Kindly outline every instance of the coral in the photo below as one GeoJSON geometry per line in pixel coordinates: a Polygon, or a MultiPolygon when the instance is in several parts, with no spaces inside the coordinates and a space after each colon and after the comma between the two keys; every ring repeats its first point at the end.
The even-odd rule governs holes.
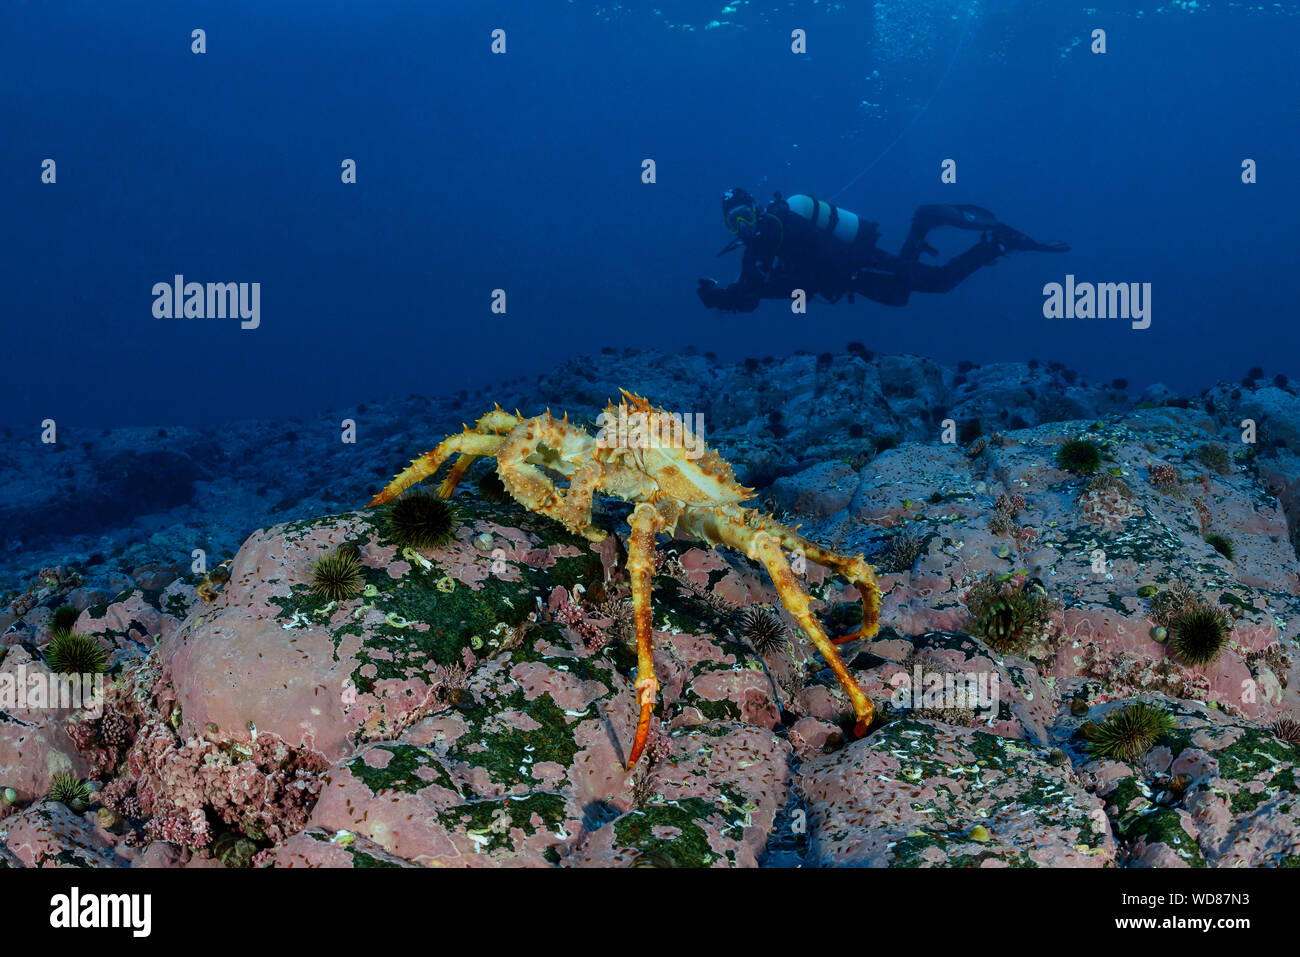
{"type": "Polygon", "coordinates": [[[144,835],[147,841],[163,841],[183,847],[200,848],[207,847],[212,841],[212,832],[205,816],[201,810],[196,809],[188,815],[174,814],[153,817],[144,825],[144,835]]]}
{"type": "Polygon", "coordinates": [[[1230,561],[1234,559],[1235,551],[1231,541],[1224,535],[1217,533],[1210,533],[1206,535],[1204,540],[1209,544],[1222,556],[1230,561]]]}
{"type": "Polygon", "coordinates": [[[587,648],[594,651],[604,647],[609,640],[604,632],[588,620],[583,610],[565,597],[561,597],[551,614],[555,620],[573,629],[580,637],[587,648]]]}
{"type": "Polygon", "coordinates": [[[1220,611],[1205,605],[1199,605],[1174,617],[1169,627],[1169,648],[1179,660],[1190,665],[1201,665],[1210,663],[1217,659],[1227,643],[1230,633],[1229,619],[1220,611]]]}
{"type": "Polygon", "coordinates": [[[1079,500],[1083,521],[1098,524],[1111,531],[1118,531],[1129,518],[1141,513],[1141,508],[1133,502],[1133,492],[1123,479],[1108,472],[1099,472],[1090,478],[1079,500]]]}
{"type": "Polygon", "coordinates": [[[1207,536],[1211,520],[1211,512],[1207,503],[1200,497],[1193,498],[1193,504],[1196,511],[1202,536],[1207,536]]]}
{"type": "Polygon", "coordinates": [[[49,799],[71,806],[86,801],[90,795],[90,787],[74,775],[66,772],[54,774],[50,784],[49,799]]]}
{"type": "Polygon", "coordinates": [[[98,793],[99,802],[105,807],[119,812],[123,817],[132,818],[138,818],[142,816],[142,812],[139,801],[135,794],[135,783],[128,777],[118,777],[106,784],[98,793]]]}
{"type": "Polygon", "coordinates": [[[134,738],[135,721],[112,706],[107,706],[98,720],[89,721],[85,720],[70,722],[66,727],[67,733],[79,750],[89,761],[97,774],[108,777],[113,775],[134,738]]]}
{"type": "Polygon", "coordinates": [[[765,656],[785,648],[787,638],[787,629],[781,618],[773,609],[761,605],[745,609],[741,617],[741,634],[759,656],[765,656]]]}
{"type": "MultiPolygon", "coordinates": [[[[152,715],[141,729],[126,759],[126,774],[134,784],[138,805],[128,810],[121,801],[118,806],[126,816],[162,818],[164,823],[178,817],[189,830],[188,842],[197,847],[209,817],[256,840],[279,841],[303,828],[322,786],[321,776],[329,764],[315,751],[293,748],[273,734],[259,732],[251,741],[182,739],[161,715],[152,715]]],[[[173,820],[169,825],[179,831],[179,825],[173,820]]]]}
{"type": "Polygon", "coordinates": [[[400,546],[422,549],[431,549],[444,546],[454,539],[459,521],[455,507],[436,494],[417,490],[399,497],[391,506],[383,518],[383,525],[390,538],[400,546]]]}
{"type": "Polygon", "coordinates": [[[1040,590],[1011,581],[997,582],[997,576],[987,575],[971,586],[963,598],[969,615],[968,632],[983,641],[999,653],[1023,654],[1036,641],[1043,638],[1054,603],[1040,590]]]}
{"type": "Polygon", "coordinates": [[[331,601],[341,601],[355,596],[362,590],[364,583],[361,563],[355,551],[350,548],[342,547],[322,558],[313,565],[311,572],[311,590],[313,594],[331,601]]]}
{"type": "Polygon", "coordinates": [[[1148,481],[1156,490],[1168,494],[1175,495],[1181,493],[1181,477],[1179,472],[1174,466],[1164,463],[1149,465],[1148,481]]]}
{"type": "Polygon", "coordinates": [[[1087,752],[1094,758],[1108,758],[1128,762],[1136,761],[1152,747],[1161,737],[1174,729],[1175,723],[1172,716],[1162,708],[1144,701],[1139,701],[1114,710],[1101,722],[1083,726],[1087,752]]]}
{"type": "Polygon", "coordinates": [[[45,658],[52,671],[59,674],[74,675],[99,674],[105,672],[107,665],[107,654],[94,638],[75,632],[68,628],[56,630],[45,652],[45,658]]]}
{"type": "Polygon", "coordinates": [[[1057,462],[1060,468],[1081,475],[1091,475],[1099,469],[1101,464],[1101,449],[1094,443],[1085,439],[1074,439],[1063,444],[1057,453],[1057,462]]]}
{"type": "Polygon", "coordinates": [[[1152,598],[1150,612],[1151,619],[1157,626],[1170,627],[1174,620],[1186,613],[1199,607],[1201,603],[1197,594],[1183,582],[1175,582],[1165,591],[1160,592],[1152,598]]]}

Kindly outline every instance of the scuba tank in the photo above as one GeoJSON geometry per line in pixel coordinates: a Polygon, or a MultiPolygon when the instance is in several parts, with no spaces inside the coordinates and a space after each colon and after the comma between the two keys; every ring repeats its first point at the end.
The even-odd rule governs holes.
{"type": "Polygon", "coordinates": [[[874,224],[868,224],[867,235],[859,235],[862,223],[857,215],[825,201],[820,201],[810,195],[798,194],[788,198],[785,203],[790,212],[806,220],[845,245],[852,245],[857,241],[869,241],[873,243],[879,236],[874,224]]]}

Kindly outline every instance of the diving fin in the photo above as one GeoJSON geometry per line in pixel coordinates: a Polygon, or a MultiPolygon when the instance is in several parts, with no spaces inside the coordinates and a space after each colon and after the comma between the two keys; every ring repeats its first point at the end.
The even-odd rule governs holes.
{"type": "Polygon", "coordinates": [[[1004,224],[999,223],[990,230],[993,239],[1008,250],[1049,252],[1062,253],[1069,252],[1071,248],[1069,244],[1059,241],[1052,241],[1040,242],[1004,224]]]}

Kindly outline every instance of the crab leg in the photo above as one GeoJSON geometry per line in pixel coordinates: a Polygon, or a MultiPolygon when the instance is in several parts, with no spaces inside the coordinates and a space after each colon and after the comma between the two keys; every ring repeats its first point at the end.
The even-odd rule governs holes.
{"type": "MultiPolygon", "coordinates": [[[[685,529],[713,544],[723,544],[737,549],[765,566],[783,604],[821,653],[849,698],[856,716],[855,733],[860,736],[865,734],[874,714],[874,706],[847,670],[834,646],[811,611],[808,600],[781,549],[782,541],[786,536],[803,541],[801,537],[782,527],[753,527],[743,517],[731,518],[716,510],[706,512],[688,508],[679,524],[679,529],[685,529]]],[[[850,562],[814,546],[816,552],[854,571],[854,565],[864,561],[850,562]]],[[[868,607],[868,597],[864,594],[864,610],[868,607]]],[[[811,558],[812,553],[800,545],[811,558]]]]}
{"type": "Polygon", "coordinates": [[[640,712],[633,746],[627,766],[629,770],[637,763],[645,746],[658,687],[653,665],[651,588],[654,566],[655,536],[665,523],[653,505],[642,503],[637,505],[630,518],[631,532],[629,539],[627,569],[631,582],[638,660],[636,688],[640,712]]]}
{"type": "Polygon", "coordinates": [[[874,574],[874,569],[860,554],[851,558],[821,547],[798,533],[797,528],[793,529],[753,511],[746,511],[743,520],[743,527],[753,531],[764,531],[778,538],[783,548],[788,551],[801,553],[804,557],[828,569],[844,578],[858,590],[863,606],[863,623],[847,635],[831,639],[835,645],[862,638],[870,638],[878,633],[881,596],[874,574]]]}
{"type": "Polygon", "coordinates": [[[465,475],[470,467],[480,456],[468,453],[463,453],[457,459],[440,485],[438,491],[438,497],[444,499],[449,498],[465,475]]]}
{"type": "Polygon", "coordinates": [[[802,552],[807,559],[830,569],[841,576],[857,589],[861,597],[863,608],[863,618],[862,625],[849,634],[833,639],[833,643],[840,644],[856,639],[873,637],[878,633],[881,596],[874,574],[874,570],[860,554],[851,558],[824,549],[790,529],[778,525],[765,529],[780,538],[783,546],[788,550],[802,552]]]}
{"type": "Polygon", "coordinates": [[[372,507],[388,503],[403,491],[435,473],[451,454],[458,453],[467,456],[494,455],[504,440],[499,436],[482,434],[467,428],[464,432],[449,436],[434,449],[417,458],[368,504],[372,507]]]}
{"type": "Polygon", "coordinates": [[[800,586],[781,549],[776,536],[761,531],[754,534],[748,553],[764,564],[785,606],[816,646],[829,665],[851,701],[856,717],[855,733],[860,737],[865,735],[874,713],[874,707],[848,671],[835,648],[810,610],[807,596],[800,586]]]}

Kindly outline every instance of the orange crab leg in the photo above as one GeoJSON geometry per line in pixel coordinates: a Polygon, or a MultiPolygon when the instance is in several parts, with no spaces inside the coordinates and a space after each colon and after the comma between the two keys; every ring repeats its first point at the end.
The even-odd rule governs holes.
{"type": "MultiPolygon", "coordinates": [[[[828,664],[850,700],[856,716],[855,734],[864,735],[874,715],[874,706],[853,678],[809,607],[809,601],[782,551],[782,544],[793,543],[809,557],[843,574],[845,569],[859,575],[874,586],[869,567],[861,557],[849,560],[819,548],[778,523],[755,519],[752,513],[731,515],[718,510],[687,509],[677,527],[715,545],[721,544],[735,548],[765,566],[783,604],[812,641],[828,664]]],[[[864,618],[872,605],[864,589],[864,618]]]]}
{"type": "Polygon", "coordinates": [[[481,456],[466,453],[460,455],[439,487],[438,492],[438,497],[444,499],[449,498],[475,460],[481,456]]]}
{"type": "Polygon", "coordinates": [[[628,771],[635,766],[645,747],[658,689],[653,662],[651,588],[654,566],[655,535],[663,526],[663,518],[652,505],[642,503],[637,505],[630,518],[631,532],[629,540],[627,568],[631,583],[638,661],[636,688],[640,712],[633,746],[627,766],[628,771]]]}
{"type": "Polygon", "coordinates": [[[861,596],[863,611],[863,623],[850,634],[833,639],[833,644],[840,644],[860,638],[871,638],[878,634],[881,594],[872,568],[861,554],[851,558],[827,550],[800,535],[795,531],[775,523],[764,523],[763,529],[778,537],[786,550],[802,552],[807,559],[835,572],[855,587],[861,596]]]}
{"type": "Polygon", "coordinates": [[[498,436],[481,434],[467,428],[464,432],[449,436],[434,449],[417,458],[369,503],[371,507],[388,503],[403,491],[436,473],[450,455],[457,453],[467,456],[494,455],[504,439],[498,436]]]}
{"type": "Polygon", "coordinates": [[[874,706],[847,670],[833,644],[828,638],[810,609],[808,599],[780,548],[776,536],[761,531],[754,534],[750,554],[764,564],[784,605],[818,649],[831,668],[850,700],[856,716],[855,735],[864,736],[874,714],[874,706]]]}

